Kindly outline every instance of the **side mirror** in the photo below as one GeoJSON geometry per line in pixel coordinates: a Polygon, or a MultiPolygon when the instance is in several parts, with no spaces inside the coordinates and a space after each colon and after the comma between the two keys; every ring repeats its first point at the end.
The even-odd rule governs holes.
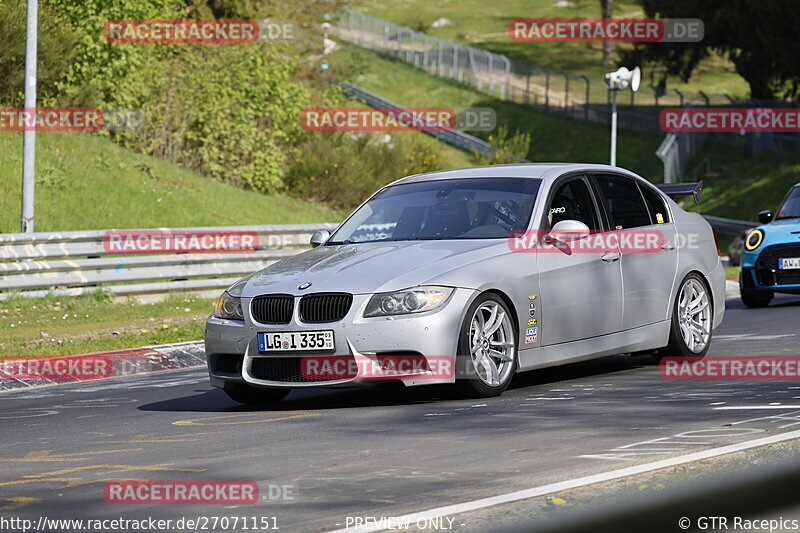
{"type": "Polygon", "coordinates": [[[759,221],[763,224],[767,224],[773,220],[773,213],[769,210],[763,210],[758,213],[758,217],[759,221]]]}
{"type": "Polygon", "coordinates": [[[310,244],[313,249],[314,248],[319,246],[323,244],[330,236],[330,232],[327,230],[319,230],[315,232],[311,235],[310,244]]]}
{"type": "Polygon", "coordinates": [[[558,241],[566,242],[570,242],[582,239],[588,236],[591,231],[587,225],[582,222],[575,220],[563,220],[556,223],[549,232],[548,237],[552,238],[558,241]]]}

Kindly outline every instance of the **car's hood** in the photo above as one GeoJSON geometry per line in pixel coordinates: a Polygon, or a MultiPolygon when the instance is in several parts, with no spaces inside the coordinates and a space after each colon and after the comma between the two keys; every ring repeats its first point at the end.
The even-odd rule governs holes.
{"type": "Polygon", "coordinates": [[[459,286],[457,273],[452,273],[456,268],[497,255],[510,252],[505,239],[487,240],[409,241],[321,246],[280,261],[255,274],[248,282],[242,294],[247,297],[268,293],[300,294],[314,292],[347,292],[359,294],[397,290],[434,281],[451,286],[459,286]],[[312,284],[305,290],[299,290],[298,286],[305,283],[312,284]]]}
{"type": "Polygon", "coordinates": [[[773,241],[777,238],[778,240],[789,239],[784,242],[800,242],[800,219],[796,218],[777,220],[758,226],[766,235],[767,240],[773,241]]]}

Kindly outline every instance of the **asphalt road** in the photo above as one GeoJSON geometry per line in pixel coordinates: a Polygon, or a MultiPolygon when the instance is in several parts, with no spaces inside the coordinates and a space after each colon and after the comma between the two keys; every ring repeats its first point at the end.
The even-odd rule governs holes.
{"type": "MultiPolygon", "coordinates": [[[[204,370],[179,371],[0,394],[0,516],[30,518],[169,518],[208,516],[273,517],[280,531],[326,531],[346,526],[348,517],[393,516],[453,504],[800,429],[800,383],[793,381],[665,381],[650,356],[619,356],[519,375],[512,388],[499,398],[478,401],[438,398],[436,393],[408,393],[393,389],[349,390],[312,390],[292,393],[277,410],[259,411],[242,408],[208,385],[204,370]],[[129,505],[105,503],[103,492],[105,481],[122,479],[189,480],[254,480],[260,487],[261,501],[251,505],[129,505]]],[[[800,299],[780,297],[769,309],[745,310],[738,299],[729,301],[725,322],[715,333],[711,355],[800,355],[800,299]]],[[[465,531],[485,528],[491,509],[471,513],[440,525],[465,531]]]]}

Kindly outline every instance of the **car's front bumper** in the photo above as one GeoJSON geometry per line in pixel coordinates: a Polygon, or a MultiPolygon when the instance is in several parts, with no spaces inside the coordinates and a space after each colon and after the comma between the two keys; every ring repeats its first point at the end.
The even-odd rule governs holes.
{"type": "Polygon", "coordinates": [[[782,257],[800,257],[800,243],[779,243],[766,245],[752,252],[743,253],[741,261],[740,288],[744,290],[768,290],[777,292],[800,293],[800,269],[794,269],[782,270],[778,268],[778,260],[782,257]]]}
{"type": "MultiPolygon", "coordinates": [[[[454,369],[459,330],[467,308],[477,293],[468,289],[456,289],[443,307],[431,312],[391,317],[363,318],[363,311],[371,295],[354,295],[352,307],[341,321],[321,324],[308,324],[300,322],[296,314],[288,325],[262,325],[254,323],[248,313],[244,322],[220,319],[212,315],[207,319],[205,331],[205,348],[211,384],[222,388],[227,383],[246,383],[254,386],[280,388],[325,387],[347,387],[371,385],[391,380],[400,381],[408,386],[454,382],[454,372],[448,375],[438,372],[404,373],[399,378],[397,373],[376,374],[374,365],[365,364],[387,355],[407,354],[414,358],[421,356],[432,363],[431,367],[441,365],[442,359],[451,358],[454,369]],[[298,369],[299,359],[310,354],[264,354],[257,351],[257,332],[292,332],[334,330],[334,352],[327,354],[312,354],[316,357],[340,358],[345,355],[357,362],[358,373],[341,379],[306,379],[298,369]],[[361,372],[366,368],[372,369],[369,373],[361,372]]],[[[249,309],[249,299],[243,299],[243,308],[249,309]]]]}

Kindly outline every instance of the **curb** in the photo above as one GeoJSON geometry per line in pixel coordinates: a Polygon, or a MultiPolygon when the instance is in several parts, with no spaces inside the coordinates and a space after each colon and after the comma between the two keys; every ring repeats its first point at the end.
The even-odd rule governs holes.
{"type": "Polygon", "coordinates": [[[88,379],[80,379],[73,377],[55,380],[44,377],[26,378],[19,378],[7,373],[0,361],[0,392],[83,382],[90,382],[122,376],[146,374],[156,372],[202,367],[206,363],[203,341],[190,341],[185,342],[121,350],[45,358],[20,359],[19,361],[32,361],[43,362],[57,359],[73,361],[107,360],[110,364],[110,375],[88,379]]]}
{"type": "Polygon", "coordinates": [[[726,280],[726,294],[725,298],[728,299],[736,298],[740,298],[740,291],[739,282],[731,280],[726,280]]]}

